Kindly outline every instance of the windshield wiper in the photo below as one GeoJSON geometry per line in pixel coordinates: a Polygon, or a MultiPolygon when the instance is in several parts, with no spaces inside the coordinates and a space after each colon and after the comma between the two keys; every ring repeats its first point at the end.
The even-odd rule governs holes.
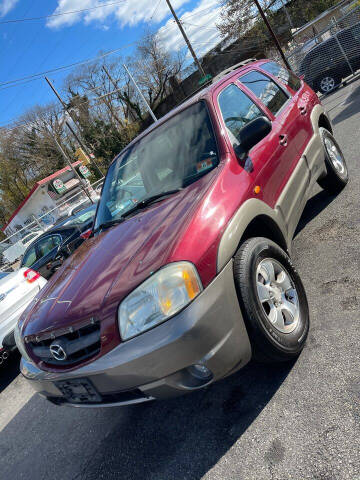
{"type": "Polygon", "coordinates": [[[161,192],[150,196],[145,198],[137,203],[131,208],[125,212],[123,213],[122,218],[124,218],[141,209],[142,209],[160,199],[164,197],[169,196],[182,190],[184,189],[180,187],[175,189],[161,192]]]}
{"type": "Polygon", "coordinates": [[[125,219],[122,217],[117,218],[119,219],[115,219],[105,222],[101,223],[93,232],[93,234],[97,233],[102,230],[109,228],[110,228],[115,225],[120,223],[125,219]]]}

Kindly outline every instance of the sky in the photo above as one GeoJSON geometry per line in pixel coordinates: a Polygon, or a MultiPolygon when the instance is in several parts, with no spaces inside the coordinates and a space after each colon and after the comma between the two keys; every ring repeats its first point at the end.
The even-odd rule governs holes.
{"type": "MultiPolygon", "coordinates": [[[[131,56],[136,41],[140,39],[145,30],[157,31],[165,47],[172,52],[185,47],[184,41],[172,17],[165,0],[0,0],[0,127],[10,123],[32,106],[53,101],[54,97],[42,76],[34,80],[27,79],[15,84],[9,82],[60,67],[93,58],[102,53],[117,49],[125,56],[131,56]],[[35,20],[19,22],[12,21],[30,17],[35,20]],[[55,15],[49,18],[36,19],[33,18],[55,15]]],[[[217,44],[221,38],[215,25],[219,18],[219,0],[172,0],[172,4],[182,22],[196,52],[200,56],[217,44]]],[[[61,88],[64,79],[73,69],[50,72],[49,76],[57,88],[61,88]]]]}

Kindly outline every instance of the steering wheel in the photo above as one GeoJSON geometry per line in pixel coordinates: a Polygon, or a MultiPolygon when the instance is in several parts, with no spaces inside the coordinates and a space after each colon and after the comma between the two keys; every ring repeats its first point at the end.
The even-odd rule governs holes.
{"type": "Polygon", "coordinates": [[[227,117],[225,120],[225,125],[226,125],[228,129],[232,130],[234,127],[238,129],[239,129],[239,123],[241,124],[240,128],[244,127],[245,121],[243,117],[235,116],[231,116],[233,117],[227,117]]]}
{"type": "Polygon", "coordinates": [[[121,200],[125,200],[128,199],[133,198],[134,195],[132,191],[122,187],[120,187],[117,192],[117,194],[121,194],[121,200]]]}

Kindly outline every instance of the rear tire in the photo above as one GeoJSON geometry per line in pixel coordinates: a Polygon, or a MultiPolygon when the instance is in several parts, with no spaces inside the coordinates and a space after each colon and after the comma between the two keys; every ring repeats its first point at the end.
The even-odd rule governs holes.
{"type": "Polygon", "coordinates": [[[237,252],[234,259],[234,277],[237,292],[255,358],[261,361],[289,361],[297,357],[303,349],[309,331],[309,313],[306,295],[302,282],[289,257],[282,249],[273,242],[265,238],[258,237],[249,239],[243,243],[237,252]]]}
{"type": "Polygon", "coordinates": [[[334,74],[324,74],[323,76],[317,79],[316,84],[316,90],[319,91],[324,94],[328,94],[334,91],[339,86],[341,82],[341,78],[338,75],[334,74]]]}
{"type": "Polygon", "coordinates": [[[345,159],[340,147],[331,133],[321,126],[319,129],[324,149],[325,157],[326,175],[324,178],[317,180],[319,185],[330,194],[337,194],[345,187],[348,182],[348,171],[345,159]]]}

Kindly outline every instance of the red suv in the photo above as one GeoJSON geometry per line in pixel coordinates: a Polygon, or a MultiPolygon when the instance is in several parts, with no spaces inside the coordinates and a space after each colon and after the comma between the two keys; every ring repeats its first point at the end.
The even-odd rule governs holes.
{"type": "Polygon", "coordinates": [[[246,64],[228,73],[145,131],[115,158],[107,173],[94,223],[92,236],[68,259],[22,316],[16,331],[16,340],[22,355],[21,371],[37,391],[55,404],[92,407],[130,404],[178,395],[202,388],[240,369],[254,356],[265,361],[287,361],[299,355],[305,343],[309,327],[309,313],[304,287],[289,257],[292,237],[313,185],[317,182],[331,193],[339,192],[349,180],[346,163],[332,132],[332,126],[316,95],[304,82],[276,63],[263,60],[246,64]]]}

